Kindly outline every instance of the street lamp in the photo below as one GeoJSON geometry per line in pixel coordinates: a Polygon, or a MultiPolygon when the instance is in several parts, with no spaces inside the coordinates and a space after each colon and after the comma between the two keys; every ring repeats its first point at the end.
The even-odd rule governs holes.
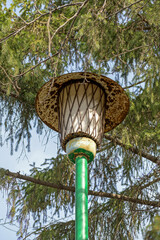
{"type": "Polygon", "coordinates": [[[37,94],[36,101],[36,111],[43,122],[52,129],[60,133],[60,139],[63,150],[67,153],[70,160],[76,164],[76,221],[75,240],[84,240],[88,239],[88,181],[87,164],[93,160],[96,154],[96,148],[100,146],[104,132],[110,131],[123,121],[127,114],[129,109],[129,100],[122,87],[109,78],[95,74],[86,72],[74,72],[76,73],[71,73],[60,76],[44,84],[37,94]]]}

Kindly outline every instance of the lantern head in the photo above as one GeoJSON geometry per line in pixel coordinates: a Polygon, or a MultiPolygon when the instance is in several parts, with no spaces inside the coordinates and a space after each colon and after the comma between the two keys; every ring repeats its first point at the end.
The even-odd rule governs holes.
{"type": "MultiPolygon", "coordinates": [[[[63,75],[53,79],[43,85],[37,94],[36,103],[36,111],[43,122],[52,129],[60,133],[60,138],[62,147],[66,152],[66,146],[70,147],[68,142],[72,143],[74,138],[86,140],[84,138],[90,139],[89,142],[99,147],[104,133],[110,131],[123,121],[129,110],[129,100],[122,87],[109,78],[95,74],[86,72],[77,72],[63,75]]],[[[88,143],[84,141],[84,146],[88,143]]]]}

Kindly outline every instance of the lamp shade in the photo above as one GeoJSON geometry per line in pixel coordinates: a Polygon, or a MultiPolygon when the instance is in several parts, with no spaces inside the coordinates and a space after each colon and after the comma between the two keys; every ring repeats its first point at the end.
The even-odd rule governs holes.
{"type": "Polygon", "coordinates": [[[84,136],[91,138],[96,142],[97,146],[100,144],[102,137],[102,133],[108,132],[114,128],[123,121],[127,114],[129,109],[129,100],[123,88],[117,83],[108,77],[87,72],[76,72],[72,73],[68,73],[50,80],[43,85],[39,91],[36,98],[36,111],[43,122],[52,129],[60,133],[60,136],[63,149],[65,150],[67,141],[75,137],[84,136]]]}
{"type": "Polygon", "coordinates": [[[73,138],[81,136],[84,137],[88,137],[94,140],[99,147],[102,137],[104,131],[105,117],[105,92],[101,86],[91,81],[87,82],[83,80],[84,81],[80,81],[72,82],[63,87],[59,92],[59,96],[58,100],[59,106],[59,126],[61,142],[63,148],[65,148],[66,143],[73,138]]]}

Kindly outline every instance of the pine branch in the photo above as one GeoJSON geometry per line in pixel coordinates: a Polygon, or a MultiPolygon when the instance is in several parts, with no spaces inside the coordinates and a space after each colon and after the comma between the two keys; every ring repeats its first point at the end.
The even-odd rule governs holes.
{"type": "Polygon", "coordinates": [[[63,49],[63,48],[65,45],[70,34],[74,24],[79,14],[82,9],[87,3],[90,0],[87,0],[83,2],[83,3],[76,13],[73,17],[73,20],[68,31],[64,40],[63,43],[62,43],[60,48],[54,55],[50,56],[43,60],[38,63],[32,67],[30,68],[26,71],[18,75],[12,77],[14,77],[14,78],[23,76],[27,73],[31,71],[37,67],[38,66],[52,58],[59,55],[63,49]]]}
{"type": "MultiPolygon", "coordinates": [[[[6,76],[9,80],[9,81],[14,89],[18,97],[19,93],[19,91],[18,90],[16,85],[15,87],[15,84],[12,80],[10,76],[9,76],[7,72],[4,68],[4,67],[0,65],[0,67],[5,74],[6,76]]],[[[18,88],[20,89],[19,86],[18,88]]]]}
{"type": "Polygon", "coordinates": [[[129,53],[137,50],[143,48],[149,47],[152,45],[143,45],[145,46],[141,45],[143,46],[139,46],[132,49],[126,49],[124,52],[116,54],[113,54],[113,58],[112,56],[113,59],[120,56],[125,55],[127,53],[129,53]]]}
{"type": "Polygon", "coordinates": [[[0,43],[1,43],[10,38],[13,36],[17,35],[17,34],[26,28],[26,27],[31,25],[38,20],[43,17],[47,15],[51,14],[56,11],[61,9],[64,8],[71,6],[77,5],[81,5],[84,3],[82,2],[78,2],[76,3],[66,4],[58,7],[54,9],[53,10],[43,14],[39,14],[41,15],[39,16],[33,20],[29,22],[25,22],[25,25],[13,32],[7,36],[1,39],[0,38],[0,43]]]}
{"type": "Polygon", "coordinates": [[[147,183],[142,186],[139,187],[140,190],[142,190],[148,187],[149,187],[155,183],[159,182],[160,181],[160,177],[158,178],[157,178],[153,180],[152,181],[147,183]]]}
{"type": "MultiPolygon", "coordinates": [[[[19,96],[13,93],[11,93],[8,95],[16,99],[19,99],[19,96]]],[[[0,93],[7,95],[7,91],[1,88],[0,89],[0,93]]]]}
{"type": "Polygon", "coordinates": [[[139,0],[135,2],[125,7],[124,7],[117,11],[112,14],[110,14],[110,15],[106,17],[106,19],[111,17],[129,8],[138,3],[143,1],[144,0],[139,0]]]}
{"type": "Polygon", "coordinates": [[[49,17],[47,23],[48,39],[48,55],[51,56],[51,42],[52,44],[51,40],[50,27],[51,16],[52,16],[50,12],[49,17]]]}
{"type": "Polygon", "coordinates": [[[145,82],[147,80],[143,80],[138,82],[125,87],[122,89],[128,89],[132,87],[134,87],[140,84],[145,82]]]}
{"type": "Polygon", "coordinates": [[[128,145],[121,142],[121,140],[116,137],[113,137],[109,135],[105,135],[105,137],[106,139],[111,141],[116,144],[124,148],[125,148],[133,153],[141,156],[153,162],[154,163],[156,163],[159,167],[160,165],[160,158],[158,157],[156,157],[142,150],[141,150],[136,147],[132,146],[128,146],[128,145]]]}
{"type": "Polygon", "coordinates": [[[144,176],[133,185],[129,187],[126,190],[125,188],[125,192],[127,190],[128,192],[128,190],[132,192],[133,192],[133,191],[138,193],[144,189],[145,189],[160,181],[160,177],[157,177],[157,172],[156,174],[157,169],[153,169],[155,170],[149,174],[144,175],[144,176]],[[155,179],[149,182],[149,181],[154,175],[155,179]],[[148,181],[147,183],[145,182],[148,181]]]}
{"type": "MultiPolygon", "coordinates": [[[[52,222],[48,224],[45,226],[41,226],[41,227],[37,229],[32,232],[31,232],[24,237],[23,240],[29,239],[27,238],[29,237],[34,234],[34,235],[36,234],[40,234],[44,231],[46,231],[51,228],[55,231],[57,227],[57,226],[61,225],[62,226],[68,227],[70,225],[75,225],[75,220],[64,221],[65,220],[65,218],[62,219],[63,221],[59,221],[58,219],[58,221],[54,221],[54,223],[52,223],[52,222]]],[[[64,231],[66,232],[66,228],[64,231]]]]}
{"type": "MultiPolygon", "coordinates": [[[[117,200],[130,202],[138,204],[147,205],[155,207],[160,207],[160,202],[158,201],[151,201],[135,198],[128,196],[118,194],[110,193],[100,192],[89,190],[88,193],[88,195],[96,196],[106,198],[117,199],[117,200]]],[[[36,179],[32,177],[20,174],[19,172],[17,173],[11,172],[8,170],[3,169],[3,174],[9,176],[20,179],[32,182],[33,183],[41,185],[48,187],[55,188],[60,190],[64,190],[72,192],[75,192],[75,188],[71,186],[67,186],[59,183],[59,184],[47,182],[39,179],[36,179]]]]}
{"type": "MultiPolygon", "coordinates": [[[[59,26],[61,27],[58,27],[54,33],[51,38],[51,42],[52,41],[54,37],[61,28],[62,28],[67,24],[69,24],[67,23],[71,21],[71,20],[76,18],[80,12],[82,8],[88,1],[89,0],[86,0],[84,3],[79,9],[71,18],[67,19],[67,21],[63,24],[59,26]]],[[[73,24],[74,23],[70,24],[73,25],[73,24]]]]}

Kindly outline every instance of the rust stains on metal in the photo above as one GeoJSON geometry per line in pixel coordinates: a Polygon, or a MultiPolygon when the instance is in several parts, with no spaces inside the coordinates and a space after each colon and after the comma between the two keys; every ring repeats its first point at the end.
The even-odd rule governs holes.
{"type": "Polygon", "coordinates": [[[60,76],[51,80],[43,85],[39,91],[36,98],[36,110],[39,116],[44,123],[52,129],[59,132],[58,115],[58,95],[59,91],[62,87],[62,85],[67,83],[77,81],[77,79],[82,79],[87,80],[87,82],[91,81],[96,83],[100,85],[104,89],[106,96],[105,122],[104,132],[108,132],[114,128],[123,121],[127,114],[129,110],[129,101],[128,97],[122,87],[117,83],[110,78],[92,73],[84,72],[74,72],[76,73],[71,73],[60,76]]]}

